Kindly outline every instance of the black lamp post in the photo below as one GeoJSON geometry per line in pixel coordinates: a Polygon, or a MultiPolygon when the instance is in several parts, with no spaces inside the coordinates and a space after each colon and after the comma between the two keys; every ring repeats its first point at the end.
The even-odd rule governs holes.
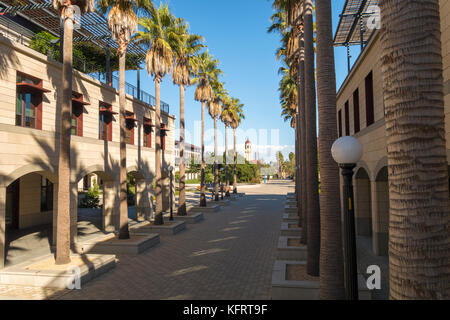
{"type": "Polygon", "coordinates": [[[173,166],[169,166],[168,170],[169,170],[170,188],[170,198],[169,196],[170,202],[170,216],[169,220],[172,221],[174,220],[173,215],[173,170],[174,170],[173,166]]]}
{"type": "Polygon", "coordinates": [[[334,159],[340,166],[344,182],[343,188],[344,210],[344,270],[345,292],[347,300],[358,300],[358,288],[357,265],[356,239],[355,230],[354,203],[353,185],[352,184],[353,172],[357,162],[362,158],[362,147],[359,141],[355,137],[345,136],[335,141],[332,147],[332,155],[334,159]]]}

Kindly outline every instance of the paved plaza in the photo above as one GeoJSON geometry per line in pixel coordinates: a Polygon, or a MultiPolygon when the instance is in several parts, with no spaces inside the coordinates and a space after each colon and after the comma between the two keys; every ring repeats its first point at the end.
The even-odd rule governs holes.
{"type": "Polygon", "coordinates": [[[199,224],[189,225],[187,230],[174,236],[161,236],[161,244],[137,256],[118,255],[116,268],[83,286],[80,290],[59,290],[12,286],[0,286],[0,298],[53,299],[209,299],[270,299],[272,269],[274,264],[282,214],[286,193],[294,191],[294,183],[273,181],[267,184],[242,187],[239,191],[247,194],[223,208],[218,212],[205,214],[205,220],[199,224]]]}

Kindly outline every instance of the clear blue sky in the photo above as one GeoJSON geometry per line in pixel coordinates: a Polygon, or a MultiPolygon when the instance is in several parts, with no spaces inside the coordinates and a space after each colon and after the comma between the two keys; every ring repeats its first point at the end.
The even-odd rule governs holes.
{"type": "MultiPolygon", "coordinates": [[[[210,0],[169,0],[169,7],[175,16],[183,18],[189,22],[191,32],[202,35],[205,39],[210,53],[220,61],[220,67],[225,73],[222,79],[231,95],[238,98],[244,103],[245,119],[241,126],[242,131],[237,141],[239,151],[243,152],[242,146],[249,135],[253,145],[260,144],[279,145],[283,146],[282,152],[287,156],[289,152],[294,151],[294,133],[289,124],[281,120],[278,87],[279,79],[278,70],[281,64],[275,58],[275,52],[280,44],[278,34],[267,34],[267,29],[270,24],[269,19],[273,12],[271,0],[230,0],[226,1],[210,0]],[[261,129],[268,129],[267,143],[264,137],[260,135],[252,136],[252,128],[257,132],[261,129]],[[271,132],[279,129],[279,141],[271,141],[271,132]]],[[[198,135],[194,137],[194,122],[201,120],[201,104],[194,100],[195,87],[186,90],[186,128],[191,134],[186,141],[199,145],[200,140],[198,135]]],[[[179,88],[172,84],[171,77],[164,77],[161,89],[161,99],[170,104],[170,112],[177,117],[176,127],[179,128],[179,88]]],[[[347,61],[345,48],[336,48],[336,60],[338,89],[347,74],[347,61]]],[[[333,0],[333,23],[335,32],[345,0],[333,0]]],[[[152,80],[143,69],[141,73],[142,89],[154,95],[154,85],[152,80]]],[[[206,130],[213,128],[213,121],[206,112],[206,130]]],[[[127,72],[127,82],[135,83],[135,72],[127,72]]],[[[267,161],[274,160],[273,152],[259,157],[267,161]]],[[[211,148],[212,141],[211,134],[207,134],[206,144],[211,148]]],[[[355,59],[360,49],[356,47],[352,52],[355,59]]],[[[219,130],[224,130],[223,124],[219,123],[219,130]]],[[[223,146],[223,141],[218,142],[223,146]]],[[[160,3],[156,0],[155,5],[160,3]]]]}

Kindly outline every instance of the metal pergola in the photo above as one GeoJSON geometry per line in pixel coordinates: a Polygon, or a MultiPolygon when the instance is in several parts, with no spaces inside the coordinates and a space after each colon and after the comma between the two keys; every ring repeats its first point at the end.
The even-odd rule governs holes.
{"type": "Polygon", "coordinates": [[[344,46],[347,48],[348,68],[350,72],[350,45],[360,45],[362,50],[372,35],[375,31],[375,29],[371,29],[367,27],[368,19],[376,13],[368,9],[372,6],[378,6],[378,0],[346,0],[342,14],[340,16],[339,24],[335,35],[334,44],[336,46],[344,46]]]}
{"type": "MultiPolygon", "coordinates": [[[[0,0],[0,15],[18,16],[30,22],[39,28],[50,33],[61,40],[63,33],[63,28],[59,13],[53,6],[52,0],[0,0]]],[[[115,50],[119,49],[116,41],[112,39],[111,32],[108,27],[106,18],[102,13],[96,11],[88,13],[82,14],[79,28],[74,29],[73,42],[89,42],[105,50],[106,78],[106,83],[111,86],[117,79],[110,75],[110,59],[111,49],[115,50]]],[[[130,84],[126,83],[126,91],[143,102],[153,106],[155,102],[155,98],[151,95],[145,92],[140,89],[140,76],[139,69],[137,69],[137,88],[130,84]]],[[[144,59],[147,51],[142,47],[134,42],[130,42],[127,47],[127,53],[132,55],[138,59],[144,59]]],[[[163,112],[169,113],[169,105],[161,100],[161,108],[163,112]]],[[[63,44],[59,49],[63,51],[63,44]]]]}

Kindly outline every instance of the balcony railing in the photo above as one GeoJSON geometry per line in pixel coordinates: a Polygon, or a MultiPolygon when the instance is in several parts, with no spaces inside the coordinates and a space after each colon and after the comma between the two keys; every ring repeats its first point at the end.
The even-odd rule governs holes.
{"type": "MultiPolygon", "coordinates": [[[[91,64],[84,59],[78,56],[74,52],[73,57],[73,68],[90,76],[106,85],[110,85],[107,82],[107,76],[106,72],[98,70],[98,66],[91,64]]],[[[40,48],[45,48],[43,53],[46,54],[48,58],[54,61],[58,61],[57,57],[59,56],[59,48],[58,43],[35,35],[35,44],[40,48]]],[[[125,89],[126,93],[146,104],[153,107],[155,106],[155,97],[148,93],[142,90],[139,90],[139,95],[137,87],[127,82],[125,84],[125,89]]],[[[14,41],[24,44],[23,37],[18,37],[12,33],[8,35],[3,32],[2,36],[14,41]]],[[[161,111],[168,114],[170,110],[169,106],[170,105],[160,100],[161,111]]],[[[111,87],[118,89],[119,87],[119,78],[113,75],[111,81],[111,87]]],[[[35,50],[37,48],[31,48],[35,50]]]]}

